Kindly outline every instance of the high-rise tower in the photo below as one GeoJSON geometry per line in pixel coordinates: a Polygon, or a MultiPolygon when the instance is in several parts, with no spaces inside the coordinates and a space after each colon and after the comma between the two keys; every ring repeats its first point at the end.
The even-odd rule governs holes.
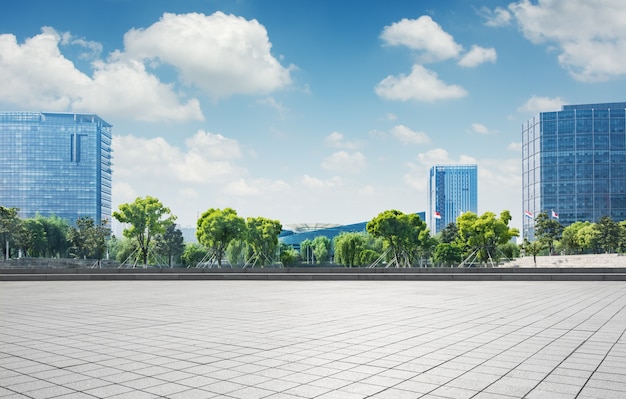
{"type": "Polygon", "coordinates": [[[478,190],[477,165],[437,165],[430,168],[429,191],[429,214],[428,219],[430,231],[434,234],[436,234],[445,228],[448,224],[456,222],[456,218],[464,212],[472,212],[477,213],[477,194],[478,190]]]}
{"type": "Polygon", "coordinates": [[[0,206],[20,208],[20,217],[29,218],[39,214],[45,216],[55,215],[73,224],[78,217],[92,217],[97,223],[111,218],[111,125],[93,114],[22,112],[0,112],[0,206]]]}
{"type": "Polygon", "coordinates": [[[614,103],[571,105],[564,106],[558,111],[541,113],[524,124],[522,130],[522,204],[525,214],[523,225],[523,236],[532,240],[534,235],[534,217],[544,211],[551,217],[558,217],[560,222],[565,226],[577,221],[596,222],[601,216],[609,216],[615,221],[626,220],[626,147],[625,118],[626,102],[614,103]]]}

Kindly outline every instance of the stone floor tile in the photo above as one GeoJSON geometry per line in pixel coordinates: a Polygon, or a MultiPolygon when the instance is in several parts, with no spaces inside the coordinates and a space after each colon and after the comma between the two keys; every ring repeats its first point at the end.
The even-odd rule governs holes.
{"type": "Polygon", "coordinates": [[[621,309],[626,305],[626,287],[620,282],[421,282],[347,282],[214,281],[192,282],[163,281],[79,282],[1,282],[0,293],[0,385],[45,397],[64,391],[60,398],[159,396],[178,398],[230,397],[232,392],[276,399],[370,396],[374,398],[456,398],[474,391],[476,399],[536,397],[568,394],[582,389],[580,398],[625,397],[626,387],[626,342],[618,341],[626,329],[621,309]]]}
{"type": "Polygon", "coordinates": [[[71,394],[77,392],[70,389],[62,386],[54,385],[56,386],[47,387],[37,390],[27,392],[26,394],[30,397],[34,399],[43,399],[54,398],[59,396],[71,394]]]}
{"type": "Polygon", "coordinates": [[[108,398],[112,396],[133,391],[133,389],[125,386],[119,385],[111,384],[96,388],[88,389],[83,391],[84,393],[100,398],[108,398]]]}

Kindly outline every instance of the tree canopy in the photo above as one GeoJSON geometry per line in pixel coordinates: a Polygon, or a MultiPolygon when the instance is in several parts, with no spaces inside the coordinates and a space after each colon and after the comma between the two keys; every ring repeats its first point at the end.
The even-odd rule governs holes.
{"type": "Polygon", "coordinates": [[[46,244],[45,255],[49,257],[60,257],[66,255],[68,248],[68,242],[67,235],[70,227],[67,221],[57,216],[44,217],[39,215],[35,218],[43,227],[46,233],[46,244]]]}
{"type": "Polygon", "coordinates": [[[359,266],[361,263],[361,254],[366,248],[366,239],[364,233],[352,232],[344,232],[335,237],[333,241],[334,251],[334,259],[336,263],[349,267],[359,266]]]}
{"type": "Polygon", "coordinates": [[[550,218],[546,211],[539,213],[535,219],[535,237],[540,241],[547,246],[550,254],[553,254],[554,250],[555,242],[560,239],[563,231],[563,227],[558,220],[550,218]]]}
{"type": "Polygon", "coordinates": [[[438,264],[441,264],[449,267],[453,265],[458,264],[462,261],[463,257],[463,250],[457,243],[443,242],[436,246],[433,256],[433,260],[438,264]]]}
{"type": "Polygon", "coordinates": [[[275,260],[275,256],[278,245],[278,236],[282,230],[282,225],[279,221],[269,219],[262,217],[246,218],[246,240],[248,245],[252,252],[252,257],[247,263],[254,265],[258,264],[262,266],[267,265],[271,265],[275,260]]]}
{"type": "Polygon", "coordinates": [[[198,242],[209,250],[212,260],[221,268],[223,256],[231,240],[245,237],[246,227],[245,220],[237,215],[237,212],[231,208],[226,208],[222,210],[211,208],[203,213],[197,221],[197,226],[196,235],[198,242]]]}
{"type": "Polygon", "coordinates": [[[501,213],[499,219],[493,212],[486,212],[479,217],[474,212],[466,212],[457,218],[457,224],[459,232],[459,242],[467,248],[468,256],[478,258],[480,262],[497,261],[499,258],[497,247],[506,243],[513,237],[519,236],[519,229],[507,227],[511,217],[510,212],[506,210],[501,213]]]}
{"type": "Polygon", "coordinates": [[[388,210],[383,212],[367,223],[366,229],[372,236],[382,238],[391,254],[390,258],[390,262],[398,267],[410,267],[416,260],[420,249],[429,242],[429,231],[425,224],[417,214],[405,214],[397,210],[388,210]]]}
{"type": "Polygon", "coordinates": [[[613,253],[620,247],[620,225],[607,216],[602,216],[596,224],[598,245],[605,253],[613,253]]]}
{"type": "Polygon", "coordinates": [[[6,207],[0,205],[0,244],[5,259],[9,259],[9,250],[10,244],[14,241],[15,235],[18,231],[21,220],[18,214],[19,209],[6,207]]]}
{"type": "Polygon", "coordinates": [[[143,198],[139,197],[133,202],[119,205],[119,210],[114,212],[113,215],[119,222],[128,224],[131,226],[124,229],[123,233],[125,237],[136,240],[139,248],[144,266],[147,266],[149,249],[153,239],[159,234],[163,234],[168,226],[174,223],[176,217],[172,215],[170,209],[166,207],[156,198],[149,196],[143,198]]]}
{"type": "Polygon", "coordinates": [[[156,252],[166,257],[169,268],[172,267],[172,262],[174,257],[182,254],[185,248],[183,235],[180,229],[177,228],[175,224],[172,223],[166,227],[166,229],[164,233],[157,236],[155,242],[156,252]]]}
{"type": "Polygon", "coordinates": [[[16,238],[16,244],[26,256],[37,257],[45,255],[47,243],[46,232],[42,224],[37,219],[32,218],[22,220],[17,231],[16,238]]]}
{"type": "Polygon", "coordinates": [[[78,218],[75,226],[70,227],[67,235],[67,239],[70,244],[70,254],[76,258],[89,258],[101,260],[106,251],[107,241],[111,234],[110,228],[105,220],[97,225],[91,217],[78,218]]]}

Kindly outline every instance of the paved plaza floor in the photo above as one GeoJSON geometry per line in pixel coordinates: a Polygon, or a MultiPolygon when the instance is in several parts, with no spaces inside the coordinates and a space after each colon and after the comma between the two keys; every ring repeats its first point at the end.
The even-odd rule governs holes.
{"type": "Polygon", "coordinates": [[[61,281],[57,282],[0,282],[0,398],[205,398],[338,399],[471,398],[626,398],[626,282],[480,282],[386,281],[61,281]]]}

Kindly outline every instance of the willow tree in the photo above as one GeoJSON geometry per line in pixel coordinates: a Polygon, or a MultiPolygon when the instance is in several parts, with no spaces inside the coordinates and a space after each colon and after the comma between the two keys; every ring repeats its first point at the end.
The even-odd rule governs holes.
{"type": "Polygon", "coordinates": [[[172,225],[177,218],[171,214],[170,209],[166,207],[156,198],[148,196],[144,198],[139,197],[132,203],[121,204],[118,209],[120,209],[112,214],[120,223],[126,223],[130,227],[123,229],[123,235],[130,239],[134,239],[138,246],[144,266],[147,266],[149,250],[153,240],[159,235],[164,234],[168,226],[172,225]]]}
{"type": "Polygon", "coordinates": [[[335,263],[343,265],[347,267],[352,267],[359,266],[361,257],[361,253],[365,250],[366,240],[363,232],[344,232],[333,238],[334,254],[334,259],[335,263]]]}

